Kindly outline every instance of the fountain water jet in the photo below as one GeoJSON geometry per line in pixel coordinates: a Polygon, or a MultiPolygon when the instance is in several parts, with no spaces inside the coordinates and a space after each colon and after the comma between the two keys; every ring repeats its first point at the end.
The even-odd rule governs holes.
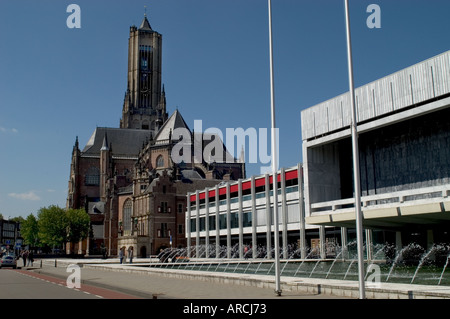
{"type": "Polygon", "coordinates": [[[444,266],[441,274],[440,277],[438,284],[439,285],[440,285],[444,274],[446,269],[449,262],[450,256],[450,252],[447,256],[445,265],[444,266]]]}

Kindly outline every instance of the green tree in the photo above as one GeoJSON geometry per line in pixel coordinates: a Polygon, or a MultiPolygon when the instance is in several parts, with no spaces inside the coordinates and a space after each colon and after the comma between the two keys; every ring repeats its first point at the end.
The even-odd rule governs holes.
{"type": "Polygon", "coordinates": [[[32,246],[33,247],[35,247],[39,245],[39,239],[38,235],[39,231],[38,222],[37,218],[32,214],[30,214],[26,219],[21,222],[21,233],[26,243],[32,246]]]}
{"type": "MultiPolygon", "coordinates": [[[[90,220],[89,216],[84,209],[69,209],[66,211],[67,223],[68,221],[67,228],[67,238],[68,242],[74,244],[88,237],[89,232],[90,228],[90,220]]],[[[75,247],[72,244],[71,247],[75,247]]]]}
{"type": "Polygon", "coordinates": [[[39,227],[38,237],[41,243],[48,246],[52,247],[57,246],[61,247],[67,240],[67,235],[68,221],[66,211],[58,206],[53,205],[46,208],[41,208],[38,212],[38,229],[39,227]]]}

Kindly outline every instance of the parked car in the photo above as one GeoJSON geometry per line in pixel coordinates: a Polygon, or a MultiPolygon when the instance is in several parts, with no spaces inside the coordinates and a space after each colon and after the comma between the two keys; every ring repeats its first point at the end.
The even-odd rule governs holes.
{"type": "Polygon", "coordinates": [[[1,258],[0,263],[0,269],[3,267],[13,267],[13,269],[16,269],[17,267],[16,257],[13,255],[5,255],[1,258]]]}

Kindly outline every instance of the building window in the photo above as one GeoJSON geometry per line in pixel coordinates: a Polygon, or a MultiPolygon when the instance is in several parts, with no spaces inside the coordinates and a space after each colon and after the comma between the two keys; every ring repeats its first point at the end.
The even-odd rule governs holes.
{"type": "Polygon", "coordinates": [[[148,62],[146,58],[142,57],[141,60],[141,69],[146,70],[147,70],[148,66],[148,62]]]}
{"type": "Polygon", "coordinates": [[[179,213],[183,213],[183,204],[179,203],[177,207],[178,207],[177,212],[179,213]]]}
{"type": "Polygon", "coordinates": [[[252,212],[250,211],[248,212],[243,212],[242,217],[243,215],[243,227],[251,227],[252,225],[252,212]]]}
{"type": "Polygon", "coordinates": [[[170,213],[170,208],[168,207],[168,203],[166,202],[161,202],[161,204],[158,209],[158,212],[161,213],[170,213]]]}
{"type": "Polygon", "coordinates": [[[157,157],[156,162],[156,167],[164,167],[164,159],[162,155],[161,155],[157,157]]]}
{"type": "Polygon", "coordinates": [[[219,217],[219,228],[222,229],[227,229],[227,215],[225,214],[220,214],[219,217]]]}
{"type": "Polygon", "coordinates": [[[199,230],[201,231],[205,231],[206,229],[205,217],[200,217],[199,220],[199,230]]]}
{"type": "Polygon", "coordinates": [[[209,230],[216,230],[216,216],[214,215],[210,215],[209,218],[209,230]]]}
{"type": "Polygon", "coordinates": [[[230,216],[230,225],[231,223],[230,227],[233,228],[238,228],[239,226],[239,222],[238,213],[231,213],[230,216]]]}
{"type": "Polygon", "coordinates": [[[124,204],[123,209],[123,227],[124,235],[129,235],[131,232],[131,225],[132,205],[132,201],[129,199],[127,199],[124,204]]]}
{"type": "Polygon", "coordinates": [[[158,232],[158,237],[163,238],[169,237],[169,234],[168,227],[167,223],[161,223],[161,227],[158,232]]]}
{"type": "Polygon", "coordinates": [[[180,224],[178,226],[178,234],[183,234],[184,233],[183,230],[183,226],[184,225],[180,224]]]}
{"type": "Polygon", "coordinates": [[[85,185],[88,186],[98,186],[100,183],[100,176],[99,169],[96,167],[90,167],[87,171],[85,177],[85,185]]]}

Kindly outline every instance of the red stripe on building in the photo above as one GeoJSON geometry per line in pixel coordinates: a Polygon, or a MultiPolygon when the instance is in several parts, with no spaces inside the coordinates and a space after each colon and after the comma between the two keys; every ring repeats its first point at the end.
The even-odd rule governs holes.
{"type": "Polygon", "coordinates": [[[242,190],[252,189],[251,188],[251,181],[245,181],[247,182],[243,182],[242,185],[242,190]]]}
{"type": "Polygon", "coordinates": [[[236,185],[230,185],[230,193],[238,192],[238,184],[234,184],[236,185]]]}
{"type": "MultiPolygon", "coordinates": [[[[285,179],[286,181],[294,179],[298,179],[298,170],[297,169],[285,172],[285,179]]],[[[256,179],[255,180],[255,187],[265,186],[265,177],[261,177],[256,179]]],[[[242,182],[242,190],[251,189],[251,180],[247,180],[249,181],[242,182]]],[[[230,185],[230,193],[238,192],[238,184],[230,185]]],[[[220,187],[219,190],[219,195],[226,195],[226,187],[220,187]]],[[[210,190],[208,193],[209,198],[215,197],[216,193],[215,190],[210,190]]],[[[189,197],[191,202],[195,203],[196,199],[196,195],[194,194],[189,197]]],[[[199,200],[204,199],[206,192],[200,192],[199,195],[199,200]]],[[[273,176],[269,176],[269,183],[272,184],[273,182],[273,176]]],[[[281,182],[281,174],[277,174],[278,182],[281,182]]]]}
{"type": "Polygon", "coordinates": [[[265,186],[265,178],[263,177],[261,178],[255,179],[255,187],[265,186]]]}
{"type": "Polygon", "coordinates": [[[285,175],[285,181],[290,180],[298,178],[298,170],[294,170],[292,171],[286,172],[285,175]]]}

